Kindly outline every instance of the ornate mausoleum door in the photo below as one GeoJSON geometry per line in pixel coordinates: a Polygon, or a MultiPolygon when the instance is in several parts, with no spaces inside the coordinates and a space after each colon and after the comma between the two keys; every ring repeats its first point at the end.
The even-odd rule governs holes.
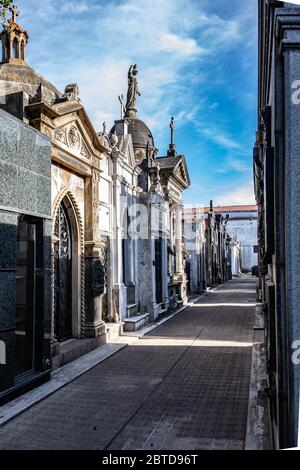
{"type": "Polygon", "coordinates": [[[54,260],[54,285],[55,293],[54,306],[55,310],[54,314],[55,328],[55,337],[60,341],[64,341],[72,337],[72,298],[71,294],[72,274],[72,248],[71,227],[68,215],[63,203],[61,203],[58,212],[55,223],[54,233],[58,242],[55,243],[54,260]]]}

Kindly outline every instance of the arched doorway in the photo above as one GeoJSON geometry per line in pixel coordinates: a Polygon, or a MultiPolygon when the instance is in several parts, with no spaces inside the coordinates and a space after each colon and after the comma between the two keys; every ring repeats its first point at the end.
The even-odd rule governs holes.
{"type": "Polygon", "coordinates": [[[73,194],[66,188],[57,196],[53,210],[53,235],[52,239],[53,247],[53,301],[52,324],[52,336],[54,344],[56,341],[61,342],[71,338],[83,338],[85,334],[85,288],[84,228],[83,221],[78,204],[73,194]]]}
{"type": "Polygon", "coordinates": [[[55,221],[54,230],[55,243],[54,246],[54,329],[55,337],[61,342],[66,340],[72,337],[72,239],[74,239],[72,232],[72,226],[64,200],[62,201],[58,209],[55,221]]]}

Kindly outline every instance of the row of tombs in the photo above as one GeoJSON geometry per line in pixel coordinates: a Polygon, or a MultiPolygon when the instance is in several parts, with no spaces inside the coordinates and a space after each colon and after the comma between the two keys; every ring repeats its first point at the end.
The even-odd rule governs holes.
{"type": "MultiPolygon", "coordinates": [[[[26,64],[26,50],[28,35],[12,16],[1,34],[3,55],[0,65],[0,279],[0,403],[50,378],[50,371],[90,351],[124,331],[135,331],[186,304],[190,293],[200,293],[206,286],[205,234],[203,214],[194,211],[183,224],[182,193],[191,185],[184,155],[177,153],[174,141],[174,119],[170,120],[171,142],[166,156],[159,156],[152,133],[145,123],[137,118],[136,102],[138,94],[137,67],[131,66],[128,73],[127,103],[122,102],[122,114],[108,133],[105,123],[101,132],[96,132],[80,99],[77,84],[68,85],[63,94],[26,64]]],[[[227,264],[222,258],[226,249],[226,230],[221,235],[223,244],[211,254],[216,281],[228,279],[227,264]],[[216,268],[217,258],[222,270],[216,268]]],[[[215,228],[215,219],[210,215],[215,228]]]]}

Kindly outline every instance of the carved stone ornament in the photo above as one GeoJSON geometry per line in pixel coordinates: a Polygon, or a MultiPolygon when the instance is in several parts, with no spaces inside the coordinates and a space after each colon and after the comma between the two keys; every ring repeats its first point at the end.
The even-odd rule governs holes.
{"type": "Polygon", "coordinates": [[[93,173],[93,179],[95,182],[99,182],[100,180],[100,174],[99,172],[94,170],[93,173]]]}
{"type": "Polygon", "coordinates": [[[135,151],[135,157],[137,164],[142,163],[140,162],[146,158],[146,151],[141,149],[135,151]]]}
{"type": "Polygon", "coordinates": [[[66,129],[64,128],[56,130],[55,135],[55,140],[64,144],[67,145],[66,129]]]}
{"type": "Polygon", "coordinates": [[[67,138],[69,147],[74,150],[79,150],[81,141],[80,134],[78,130],[75,126],[71,126],[68,131],[68,133],[67,138]]]}
{"type": "Polygon", "coordinates": [[[111,148],[111,147],[110,143],[109,138],[106,134],[100,133],[98,135],[100,143],[105,149],[110,150],[111,148]]]}
{"type": "Polygon", "coordinates": [[[151,195],[151,203],[154,204],[159,205],[159,206],[163,204],[164,200],[164,199],[161,195],[156,192],[152,192],[150,193],[151,195]]]}
{"type": "Polygon", "coordinates": [[[75,100],[76,101],[80,101],[79,95],[79,91],[78,84],[74,83],[76,84],[69,84],[65,87],[65,91],[62,97],[69,101],[75,100]]]}
{"type": "Polygon", "coordinates": [[[118,144],[118,137],[116,133],[117,132],[115,132],[111,134],[110,138],[110,142],[113,148],[114,147],[118,144]]]}
{"type": "Polygon", "coordinates": [[[84,142],[82,142],[81,150],[80,152],[83,157],[90,160],[91,156],[84,142]]]}
{"type": "Polygon", "coordinates": [[[93,182],[94,180],[92,195],[92,200],[93,208],[95,212],[96,215],[95,220],[95,224],[97,224],[97,219],[98,215],[97,213],[99,205],[98,190],[98,184],[100,180],[100,174],[99,172],[94,170],[93,173],[93,182]]]}

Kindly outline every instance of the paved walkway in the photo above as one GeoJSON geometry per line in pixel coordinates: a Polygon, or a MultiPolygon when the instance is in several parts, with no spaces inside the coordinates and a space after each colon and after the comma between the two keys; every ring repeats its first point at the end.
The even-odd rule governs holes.
{"type": "Polygon", "coordinates": [[[185,311],[151,332],[141,339],[112,356],[57,392],[35,405],[0,428],[0,449],[162,449],[243,449],[245,438],[249,390],[255,297],[255,281],[249,278],[242,278],[228,283],[185,311]]]}

